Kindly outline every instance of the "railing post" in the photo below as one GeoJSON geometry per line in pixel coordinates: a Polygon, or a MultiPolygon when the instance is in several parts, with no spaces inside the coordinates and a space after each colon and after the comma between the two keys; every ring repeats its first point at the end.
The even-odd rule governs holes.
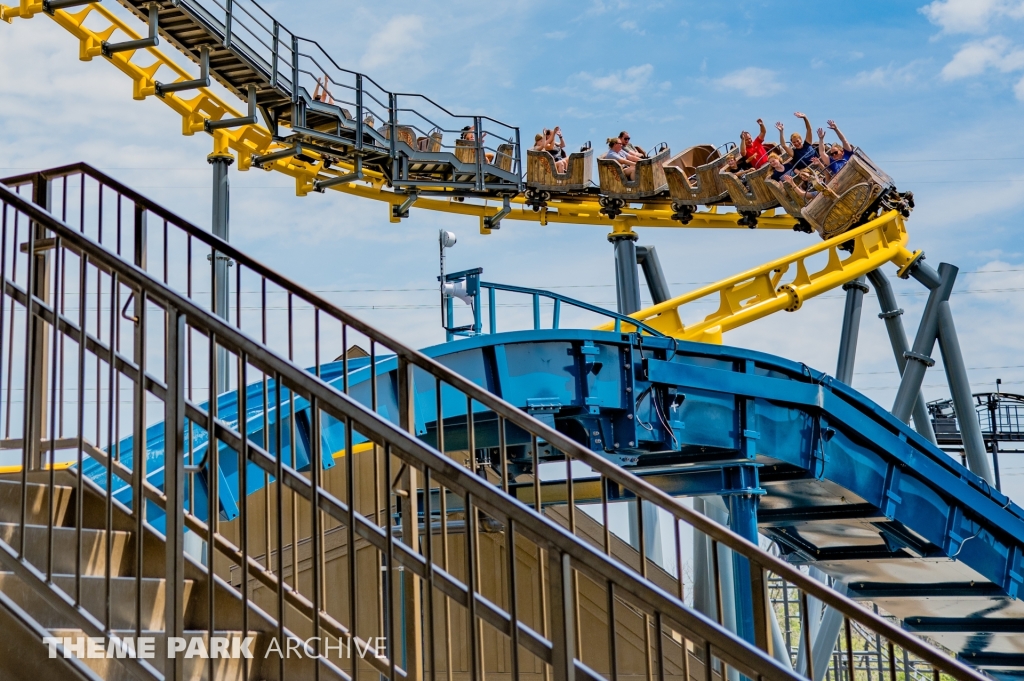
{"type": "Polygon", "coordinates": [[[552,663],[553,672],[551,681],[572,681],[574,677],[574,648],[576,636],[574,631],[575,615],[570,558],[568,554],[561,553],[552,547],[548,549],[548,583],[551,623],[552,663]]]}
{"type": "MultiPolygon", "coordinates": [[[[164,405],[164,437],[165,449],[164,489],[167,501],[166,509],[165,576],[165,634],[169,648],[169,638],[183,636],[184,594],[184,480],[185,344],[185,316],[176,309],[167,308],[165,364],[166,395],[164,405]]],[[[165,665],[165,678],[169,681],[182,681],[184,670],[184,659],[180,657],[167,658],[165,665]]]]}
{"type": "Polygon", "coordinates": [[[233,0],[226,0],[225,7],[225,35],[224,48],[231,48],[232,27],[233,15],[232,17],[233,0]]]}
{"type": "Polygon", "coordinates": [[[767,581],[764,568],[761,564],[749,560],[750,588],[752,596],[752,614],[754,627],[753,636],[755,645],[760,649],[770,654],[774,652],[770,644],[772,633],[771,618],[775,615],[770,611],[771,606],[769,598],[767,581]]]}
{"type": "Polygon", "coordinates": [[[540,296],[535,292],[532,296],[533,310],[533,316],[534,330],[540,330],[541,326],[540,311],[540,296]]]}
{"type": "Polygon", "coordinates": [[[515,146],[516,160],[516,174],[520,177],[519,185],[519,189],[522,190],[524,185],[521,157],[520,134],[520,130],[517,126],[515,129],[515,140],[516,148],[515,146]]]}
{"type": "Polygon", "coordinates": [[[355,147],[357,151],[362,151],[363,147],[364,122],[363,103],[363,78],[362,74],[356,74],[356,145],[355,147]]]}
{"type": "Polygon", "coordinates": [[[295,111],[293,114],[293,125],[304,124],[304,121],[299,121],[298,108],[298,104],[300,100],[299,93],[299,62],[298,37],[293,35],[291,40],[292,58],[292,101],[295,111]]]}
{"type": "MultiPolygon", "coordinates": [[[[46,330],[46,324],[41,318],[33,313],[34,306],[32,298],[48,304],[51,259],[49,249],[38,250],[38,244],[47,236],[47,230],[41,223],[33,222],[27,245],[28,250],[27,257],[30,262],[30,298],[26,306],[29,334],[26,379],[26,425],[24,433],[24,445],[26,449],[26,461],[29,470],[40,470],[42,466],[41,440],[46,439],[48,377],[49,373],[48,363],[50,336],[46,330]]],[[[40,172],[33,182],[33,203],[49,213],[51,200],[50,181],[40,172]]]]}
{"type": "Polygon", "coordinates": [[[484,188],[484,165],[485,159],[483,147],[483,139],[484,132],[481,127],[481,120],[479,116],[474,116],[474,136],[476,159],[476,189],[482,191],[484,188]]]}
{"type": "MultiPolygon", "coordinates": [[[[423,665],[422,596],[415,573],[411,570],[405,570],[401,573],[404,581],[403,590],[403,638],[405,646],[405,667],[408,681],[420,681],[423,677],[423,665]]],[[[401,509],[402,539],[413,553],[419,553],[418,483],[419,471],[414,466],[406,465],[400,483],[403,494],[399,498],[401,509]]],[[[400,428],[415,436],[415,409],[414,366],[401,356],[398,362],[397,378],[400,428]]],[[[429,490],[424,490],[424,494],[429,494],[429,490]]]]}
{"type": "Polygon", "coordinates": [[[278,85],[279,59],[279,30],[280,26],[275,19],[273,22],[273,32],[272,43],[273,47],[272,64],[272,71],[271,86],[276,89],[278,85]]]}
{"type": "Polygon", "coordinates": [[[495,308],[496,299],[495,288],[488,288],[489,314],[489,333],[492,334],[496,333],[496,306],[495,308]]]}

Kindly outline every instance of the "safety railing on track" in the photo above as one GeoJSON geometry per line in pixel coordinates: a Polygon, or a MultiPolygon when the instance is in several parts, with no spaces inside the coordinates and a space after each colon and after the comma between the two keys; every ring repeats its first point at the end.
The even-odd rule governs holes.
{"type": "MultiPolygon", "coordinates": [[[[551,306],[550,323],[547,328],[558,329],[562,323],[562,306],[582,312],[589,313],[605,319],[612,318],[613,328],[616,333],[620,332],[624,325],[632,329],[637,329],[656,337],[665,336],[660,331],[622,314],[547,290],[481,281],[477,286],[480,291],[485,291],[487,295],[487,334],[497,333],[499,328],[498,313],[500,308],[497,297],[498,291],[526,296],[530,297],[532,314],[532,330],[539,330],[544,328],[542,305],[548,302],[551,306]]],[[[447,327],[447,340],[451,341],[457,335],[478,335],[484,332],[482,319],[484,306],[480,295],[474,294],[472,304],[473,324],[462,327],[447,327]]],[[[446,320],[455,319],[454,296],[445,296],[446,320]]],[[[466,280],[467,276],[462,272],[446,277],[449,282],[466,280]],[[460,275],[464,275],[457,279],[451,279],[460,275]]],[[[513,330],[501,325],[503,331],[513,330]]],[[[475,271],[469,277],[478,276],[475,271]]]]}
{"type": "MultiPolygon", "coordinates": [[[[365,664],[390,678],[491,673],[504,658],[513,677],[552,673],[556,679],[637,674],[650,678],[726,675],[720,663],[751,678],[790,679],[795,675],[773,659],[768,582],[775,575],[798,588],[803,632],[809,632],[807,599],[817,598],[843,616],[846,634],[856,625],[921,661],[935,678],[982,679],[980,675],[690,508],[414,350],[403,345],[88,166],[78,165],[5,180],[0,311],[1,424],[9,447],[19,439],[22,486],[29,471],[48,469],[51,488],[59,448],[69,450],[78,469],[89,456],[106,467],[106,490],[117,476],[132,488],[131,504],[121,506],[142,533],[151,514],[166,513],[167,567],[177,595],[185,582],[180,550],[185,528],[208,542],[210,563],[248,606],[233,624],[247,631],[259,613],[279,614],[267,635],[283,638],[290,632],[387,639],[386,652],[365,664]],[[733,561],[736,582],[751,585],[749,645],[739,643],[717,625],[683,606],[684,570],[665,575],[647,558],[641,509],[646,501],[669,513],[677,567],[686,527],[710,541],[717,617],[725,622],[721,598],[723,561],[733,561]],[[384,354],[397,363],[398,404],[378,404],[375,379],[367,406],[347,396],[350,372],[375,366],[384,354]],[[437,395],[438,450],[458,458],[469,453],[470,468],[463,468],[412,436],[414,395],[427,391],[437,395]],[[539,447],[564,453],[565,504],[541,509],[539,447]],[[607,521],[612,503],[635,503],[640,520],[638,553],[622,552],[607,521]],[[338,483],[325,487],[323,427],[331,420],[345,424],[338,483]],[[240,500],[238,519],[183,506],[185,490],[204,485],[211,509],[223,509],[222,497],[240,500]],[[144,456],[147,424],[165,422],[164,451],[172,465],[161,471],[144,456]],[[507,434],[526,433],[534,474],[508,468],[507,434]],[[203,463],[190,462],[184,452],[186,418],[211,445],[203,463]],[[247,425],[219,418],[217,394],[232,393],[247,425]],[[320,368],[337,356],[342,363],[341,392],[319,380],[320,368]],[[525,482],[534,486],[532,510],[501,493],[525,482]],[[251,514],[250,482],[263,480],[264,514],[251,514]],[[226,256],[233,269],[228,296],[216,272],[226,256]],[[344,597],[329,599],[326,580],[345,578],[344,597]],[[458,414],[446,414],[442,393],[464,400],[458,414]],[[573,499],[596,496],[601,505],[579,513],[573,499]],[[490,429],[498,445],[481,453],[482,426],[490,429]],[[245,385],[263,385],[263,399],[249,404],[245,385]],[[602,644],[580,637],[604,621],[602,644]],[[460,441],[445,441],[449,422],[462,428],[460,441]],[[304,448],[311,464],[303,470],[297,451],[304,448]],[[328,548],[337,561],[326,574],[328,548]],[[370,448],[352,446],[355,439],[369,440],[370,448]],[[465,660],[452,642],[465,643],[465,660]],[[294,404],[308,404],[301,419],[294,404]],[[259,555],[249,548],[264,540],[259,555]],[[485,412],[495,420],[475,422],[485,412]]],[[[47,575],[27,565],[23,548],[0,551],[4,565],[38,579],[39,589],[47,575]]],[[[167,632],[183,630],[181,610],[168,607],[167,632]]],[[[207,589],[209,628],[217,626],[213,589],[207,589]]],[[[82,626],[93,633],[110,627],[95,616],[82,626]]],[[[359,664],[336,671],[354,677],[359,664]]]]}

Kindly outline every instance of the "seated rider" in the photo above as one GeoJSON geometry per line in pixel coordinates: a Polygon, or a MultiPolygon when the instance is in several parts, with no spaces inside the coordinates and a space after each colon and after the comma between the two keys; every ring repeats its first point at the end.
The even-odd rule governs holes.
{"type": "Polygon", "coordinates": [[[313,100],[325,103],[332,104],[336,103],[327,88],[328,77],[325,73],[322,80],[317,78],[315,89],[313,95],[313,100]]]}
{"type": "Polygon", "coordinates": [[[835,131],[843,146],[834,143],[828,153],[830,161],[828,165],[828,171],[833,177],[842,169],[853,155],[853,148],[849,143],[834,121],[830,119],[826,122],[829,128],[835,131]]]}
{"type": "Polygon", "coordinates": [[[609,150],[599,158],[614,160],[622,167],[623,173],[627,179],[632,180],[634,179],[636,161],[632,159],[628,153],[624,151],[622,140],[617,137],[612,137],[607,139],[609,150]]]}
{"type": "Polygon", "coordinates": [[[792,158],[791,162],[794,168],[799,169],[807,167],[818,152],[811,143],[812,129],[808,116],[800,112],[794,112],[795,117],[803,119],[806,129],[806,137],[802,137],[797,133],[790,134],[790,144],[786,143],[783,133],[784,128],[782,122],[777,122],[776,126],[780,133],[780,145],[789,153],[792,158]]]}
{"type": "Polygon", "coordinates": [[[641,157],[645,157],[647,152],[641,147],[631,144],[631,139],[629,134],[626,130],[619,133],[619,137],[623,142],[623,148],[627,153],[641,157]]]}
{"type": "Polygon", "coordinates": [[[833,120],[828,120],[828,127],[836,132],[842,144],[833,144],[828,147],[824,144],[825,133],[824,129],[818,128],[818,143],[819,155],[817,160],[823,166],[829,180],[842,169],[853,155],[853,148],[833,120]]]}
{"type": "MultiPolygon", "coordinates": [[[[460,135],[461,139],[471,141],[476,141],[475,126],[469,125],[463,128],[460,135]]],[[[486,151],[484,152],[487,163],[493,163],[494,155],[492,152],[486,151]]],[[[483,146],[485,138],[487,134],[486,132],[481,132],[480,139],[481,146],[483,146]]]]}
{"type": "Polygon", "coordinates": [[[794,169],[791,163],[783,163],[781,156],[777,153],[773,152],[768,155],[768,163],[772,166],[773,170],[771,174],[771,179],[777,181],[781,181],[788,176],[792,176],[794,169]]]}
{"type": "Polygon", "coordinates": [[[753,139],[748,131],[741,131],[741,139],[740,154],[752,168],[756,169],[761,167],[767,163],[767,152],[763,144],[764,139],[767,131],[762,119],[758,118],[757,122],[759,126],[759,135],[753,139]]]}
{"type": "MultiPolygon", "coordinates": [[[[559,173],[564,173],[567,169],[567,160],[564,156],[564,150],[554,145],[554,132],[546,128],[543,133],[535,134],[535,144],[533,150],[550,153],[554,161],[555,171],[559,173]],[[560,154],[552,150],[552,148],[562,152],[560,154]]],[[[564,140],[561,145],[564,147],[564,140]]]]}

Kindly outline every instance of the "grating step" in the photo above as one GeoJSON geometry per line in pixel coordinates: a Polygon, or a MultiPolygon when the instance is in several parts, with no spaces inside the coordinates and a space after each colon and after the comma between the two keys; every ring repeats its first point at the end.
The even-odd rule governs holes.
{"type": "MultiPolygon", "coordinates": [[[[50,505],[48,487],[42,484],[27,483],[26,523],[36,525],[47,525],[50,505]]],[[[0,480],[0,523],[21,523],[21,481],[0,480]]],[[[54,490],[52,514],[54,525],[60,526],[64,524],[73,492],[72,487],[62,486],[55,486],[54,490]]]]}
{"type": "MultiPolygon", "coordinates": [[[[101,576],[105,574],[107,553],[105,530],[83,529],[81,539],[82,575],[101,576]]],[[[53,527],[53,570],[54,574],[74,575],[76,571],[76,549],[77,533],[75,528],[63,527],[53,527]]],[[[129,559],[134,544],[131,532],[113,531],[111,535],[110,556],[111,573],[117,576],[129,576],[134,574],[134,561],[129,559]]],[[[45,572],[48,549],[47,536],[47,526],[31,525],[27,527],[26,554],[29,562],[39,569],[45,572]]],[[[6,522],[0,524],[0,540],[17,549],[20,542],[20,532],[18,524],[6,522]]]]}
{"type": "MultiPolygon", "coordinates": [[[[63,616],[52,608],[41,594],[28,587],[15,575],[9,572],[0,572],[0,589],[44,627],[50,629],[70,626],[63,616]]],[[[115,629],[126,629],[135,627],[135,605],[136,579],[132,577],[112,577],[110,592],[110,607],[111,627],[115,629]]],[[[144,629],[163,630],[165,585],[163,579],[142,578],[142,625],[144,629]]],[[[104,577],[84,576],[81,584],[82,604],[91,614],[103,623],[107,593],[104,577]]],[[[56,575],[53,580],[54,584],[70,596],[74,595],[75,581],[73,576],[56,575]]],[[[186,624],[188,621],[188,605],[193,582],[186,579],[184,595],[186,624]]]]}

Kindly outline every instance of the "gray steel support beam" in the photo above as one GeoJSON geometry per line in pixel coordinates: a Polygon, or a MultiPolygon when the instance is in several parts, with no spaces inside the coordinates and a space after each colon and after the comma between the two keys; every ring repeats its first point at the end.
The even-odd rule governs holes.
{"type": "MultiPolygon", "coordinates": [[[[214,235],[229,242],[230,208],[230,189],[229,168],[234,159],[228,155],[215,155],[208,158],[213,170],[212,201],[212,215],[211,230],[214,235]]],[[[230,322],[230,285],[228,273],[229,259],[226,254],[213,253],[213,296],[212,305],[214,314],[230,322]]],[[[217,356],[217,394],[227,391],[230,387],[230,368],[226,350],[218,347],[217,356]]]]}
{"type": "MultiPolygon", "coordinates": [[[[813,641],[817,638],[820,628],[823,605],[822,601],[808,594],[807,601],[808,612],[806,616],[813,651],[813,641]]],[[[796,665],[795,669],[801,674],[807,676],[807,649],[804,636],[800,634],[796,665]]],[[[808,571],[809,576],[827,585],[827,575],[818,568],[812,565],[808,571]]]]}
{"type": "Polygon", "coordinates": [[[617,300],[617,311],[621,314],[631,314],[641,309],[638,267],[637,269],[636,233],[609,235],[609,239],[613,244],[615,252],[615,265],[617,300]]]}
{"type": "MultiPolygon", "coordinates": [[[[912,349],[905,355],[909,361],[903,374],[892,411],[893,415],[904,422],[908,422],[915,402],[920,392],[926,370],[935,363],[931,357],[938,330],[939,307],[942,302],[948,301],[959,269],[947,263],[941,263],[938,270],[938,285],[931,289],[912,349]]],[[[915,273],[928,267],[922,264],[914,270],[915,278],[922,281],[915,273]]]]}
{"type": "MultiPolygon", "coordinates": [[[[813,681],[822,681],[828,669],[841,627],[844,621],[844,615],[839,611],[826,605],[816,634],[812,639],[813,681]]],[[[847,585],[841,582],[836,582],[833,589],[846,597],[848,590],[847,585]]]]}
{"type": "Polygon", "coordinates": [[[843,288],[846,292],[846,300],[840,342],[840,346],[835,377],[840,381],[848,385],[852,385],[852,381],[860,327],[863,298],[868,289],[862,276],[844,285],[843,288]]]}
{"type": "Polygon", "coordinates": [[[772,643],[772,656],[787,669],[792,670],[792,663],[788,648],[778,620],[778,614],[773,606],[769,609],[772,643]]]}
{"type": "Polygon", "coordinates": [[[637,262],[641,267],[654,304],[659,304],[672,298],[667,280],[660,263],[655,246],[636,246],[637,262]]]}
{"type": "MultiPolygon", "coordinates": [[[[883,271],[879,268],[868,273],[868,278],[875,290],[881,310],[878,316],[884,321],[899,371],[902,376],[908,363],[905,354],[909,349],[908,343],[902,320],[903,310],[899,308],[891,284],[883,271]]],[[[919,390],[913,408],[913,420],[916,431],[933,443],[937,443],[929,414],[923,396],[919,390]]]]}
{"type": "MultiPolygon", "coordinates": [[[[663,551],[661,538],[659,514],[656,506],[649,502],[643,501],[643,514],[644,542],[647,558],[659,565],[663,565],[663,551]]],[[[639,525],[636,504],[631,502],[628,506],[629,540],[632,547],[638,549],[640,545],[639,538],[639,525]]]]}
{"type": "Polygon", "coordinates": [[[995,486],[995,481],[977,416],[974,401],[949,303],[945,301],[938,305],[938,338],[944,366],[967,459],[970,470],[986,480],[990,485],[995,486]]]}
{"type": "MultiPolygon", "coordinates": [[[[28,407],[25,413],[25,453],[28,470],[42,470],[44,454],[41,450],[40,442],[49,439],[47,432],[50,364],[49,359],[51,333],[40,315],[31,314],[32,305],[26,305],[29,311],[28,336],[26,340],[27,356],[25,398],[28,407]]],[[[26,258],[31,260],[30,275],[31,296],[46,304],[50,304],[50,272],[52,264],[51,249],[34,247],[49,236],[48,230],[39,222],[31,222],[33,244],[26,243],[26,258]]],[[[33,184],[33,203],[48,211],[51,207],[51,182],[39,173],[33,184]]]]}
{"type": "MultiPolygon", "coordinates": [[[[164,400],[165,491],[168,501],[165,520],[165,568],[164,627],[166,637],[182,637],[184,632],[185,529],[184,524],[185,474],[184,467],[185,369],[186,319],[178,310],[171,308],[167,310],[165,357],[166,396],[164,400]]],[[[170,681],[182,681],[184,674],[185,660],[180,657],[171,657],[164,662],[164,678],[170,681]]]]}
{"type": "MultiPolygon", "coordinates": [[[[733,567],[732,551],[719,544],[718,549],[719,586],[721,594],[722,611],[720,620],[723,626],[733,633],[737,633],[736,608],[736,602],[734,586],[735,582],[733,567]]],[[[724,501],[719,496],[709,496],[704,498],[705,515],[721,525],[729,526],[729,511],[724,501]]],[[[713,603],[715,598],[714,563],[709,561],[710,589],[710,596],[713,603]]],[[[738,671],[729,665],[727,674],[728,681],[740,681],[741,677],[738,671]]],[[[708,539],[709,548],[708,552],[710,557],[712,542],[708,539]]]]}

